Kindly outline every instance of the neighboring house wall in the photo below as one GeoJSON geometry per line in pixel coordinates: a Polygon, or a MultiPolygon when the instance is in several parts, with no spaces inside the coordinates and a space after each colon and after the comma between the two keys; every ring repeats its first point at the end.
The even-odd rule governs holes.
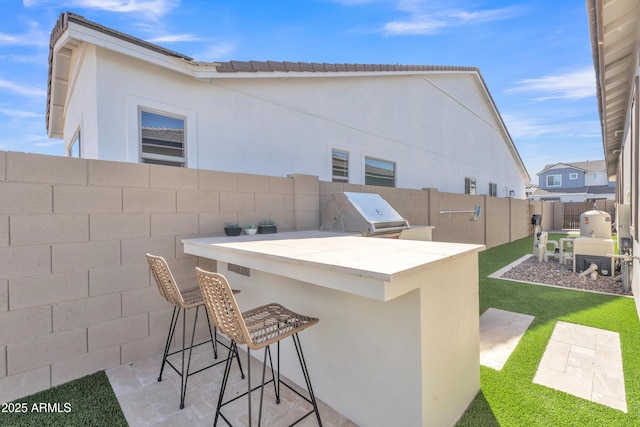
{"type": "Polygon", "coordinates": [[[550,189],[555,190],[565,188],[578,188],[587,185],[585,182],[585,171],[568,167],[563,167],[561,168],[552,168],[539,175],[539,188],[544,189],[550,189]],[[559,177],[560,181],[560,185],[556,186],[549,186],[548,176],[559,177]]]}
{"type": "MultiPolygon", "coordinates": [[[[402,188],[437,187],[443,191],[464,193],[464,177],[476,178],[477,194],[488,194],[490,183],[496,183],[503,198],[512,189],[516,198],[524,198],[524,181],[488,108],[473,78],[467,75],[433,76],[335,77],[279,79],[216,79],[211,85],[100,49],[97,81],[99,129],[97,139],[84,138],[84,146],[94,146],[87,152],[98,152],[101,159],[139,162],[139,145],[138,112],[140,108],[185,117],[187,125],[187,164],[196,168],[275,175],[294,169],[331,181],[331,149],[349,152],[349,183],[364,184],[364,158],[369,157],[394,162],[396,169],[396,186],[402,188]],[[455,94],[444,92],[450,87],[456,88],[466,106],[452,98],[455,94]]],[[[78,117],[69,117],[67,121],[78,121],[78,117]]]]}
{"type": "MultiPolygon", "coordinates": [[[[195,284],[194,267],[216,270],[216,262],[183,254],[181,238],[201,234],[221,234],[226,221],[255,222],[265,218],[275,219],[279,231],[318,229],[322,203],[335,191],[378,192],[414,225],[434,225],[434,239],[457,242],[484,243],[490,247],[529,235],[529,201],[444,193],[434,190],[415,190],[322,182],[316,176],[295,174],[279,177],[96,160],[90,160],[0,151],[0,321],[0,402],[7,402],[99,370],[131,362],[163,350],[172,308],[162,299],[150,274],[144,255],[149,252],[165,256],[178,282],[195,284]],[[478,221],[471,221],[471,214],[440,213],[445,210],[473,209],[476,204],[483,208],[478,221]]],[[[196,332],[202,337],[208,332],[204,321],[196,332]]],[[[232,282],[234,273],[224,272],[232,282]]]]}
{"type": "Polygon", "coordinates": [[[95,46],[84,44],[72,56],[72,85],[69,89],[73,92],[73,103],[68,103],[64,115],[72,119],[64,121],[64,135],[69,137],[64,139],[65,154],[79,130],[81,134],[81,153],[84,158],[99,158],[100,154],[96,145],[91,143],[85,144],[84,141],[96,141],[98,137],[98,119],[97,100],[94,94],[97,81],[97,63],[95,55],[95,46]]]}
{"type": "Polygon", "coordinates": [[[606,163],[602,160],[572,163],[559,163],[552,166],[547,166],[539,175],[539,188],[528,197],[534,200],[558,200],[564,202],[577,202],[602,199],[615,200],[615,181],[609,182],[606,170],[606,163]]]}
{"type": "Polygon", "coordinates": [[[606,171],[593,171],[585,173],[585,186],[592,186],[607,185],[615,187],[615,183],[609,182],[607,176],[606,171]]]}
{"type": "MultiPolygon", "coordinates": [[[[64,118],[64,144],[69,145],[78,126],[83,128],[83,158],[140,162],[139,109],[183,117],[185,124],[187,167],[282,176],[292,169],[327,181],[332,179],[332,148],[349,153],[349,184],[365,184],[365,158],[381,159],[395,164],[395,186],[399,188],[437,188],[441,191],[465,193],[465,178],[476,179],[476,194],[489,194],[491,184],[499,197],[525,198],[526,173],[477,71],[381,72],[302,72],[294,73],[248,72],[214,73],[202,79],[152,63],[141,47],[131,56],[85,42],[82,48],[74,48],[64,118]]],[[[176,59],[175,63],[198,73],[198,66],[176,59]]]]}

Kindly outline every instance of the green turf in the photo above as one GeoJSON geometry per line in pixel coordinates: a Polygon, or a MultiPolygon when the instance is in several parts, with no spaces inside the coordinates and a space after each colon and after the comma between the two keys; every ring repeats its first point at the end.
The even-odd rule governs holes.
{"type": "MultiPolygon", "coordinates": [[[[535,319],[502,370],[498,371],[481,366],[481,390],[458,423],[458,426],[581,426],[640,426],[640,382],[634,380],[640,377],[640,324],[633,299],[629,298],[526,284],[487,278],[489,274],[532,251],[533,238],[526,238],[490,249],[480,253],[480,314],[490,307],[533,315],[535,319]],[[533,383],[533,377],[555,325],[558,320],[614,331],[620,333],[628,413],[617,410],[533,383]]],[[[549,236],[555,240],[562,236],[549,236]]]]}
{"type": "Polygon", "coordinates": [[[0,415],[0,426],[38,427],[49,426],[68,426],[115,427],[128,425],[104,370],[96,373],[11,402],[2,404],[0,415]]]}

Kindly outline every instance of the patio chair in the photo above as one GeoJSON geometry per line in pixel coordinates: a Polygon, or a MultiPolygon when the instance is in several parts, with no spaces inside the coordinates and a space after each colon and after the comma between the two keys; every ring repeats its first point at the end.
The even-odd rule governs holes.
{"type": "MultiPolygon", "coordinates": [[[[161,381],[165,365],[168,364],[181,378],[180,408],[183,409],[185,400],[188,377],[226,361],[224,360],[218,361],[196,371],[190,372],[191,357],[193,348],[211,342],[214,354],[214,359],[218,359],[217,348],[218,343],[226,347],[231,351],[231,347],[218,340],[216,327],[212,329],[208,315],[207,320],[210,335],[210,339],[194,345],[195,331],[200,307],[205,305],[198,286],[182,290],[178,287],[165,258],[147,253],[146,257],[149,264],[160,294],[174,307],[168,335],[165,347],[158,381],[161,381]],[[170,352],[171,343],[173,339],[176,327],[181,313],[182,313],[182,345],[180,349],[170,352]],[[196,308],[190,345],[186,347],[186,310],[196,308]],[[169,356],[182,352],[181,365],[180,370],[170,361],[169,356]],[[185,371],[185,353],[189,351],[187,363],[185,371]]],[[[240,370],[241,378],[245,378],[239,357],[237,359],[240,370]]],[[[233,290],[233,293],[238,293],[238,290],[233,290]]]]}
{"type": "Polygon", "coordinates": [[[294,425],[315,412],[319,426],[322,426],[319,412],[302,349],[298,333],[303,330],[317,323],[319,319],[298,314],[276,303],[267,304],[244,312],[240,311],[228,281],[223,275],[196,268],[196,275],[211,322],[231,340],[231,350],[227,358],[214,421],[215,427],[220,416],[230,427],[231,424],[221,411],[222,407],[244,396],[248,398],[248,425],[252,426],[251,392],[260,387],[260,403],[258,419],[258,427],[261,423],[264,392],[264,385],[273,382],[276,402],[280,404],[280,386],[284,385],[312,405],[312,409],[290,425],[294,425]],[[308,399],[294,389],[280,378],[280,341],[289,336],[292,337],[309,395],[308,399]],[[238,354],[238,344],[247,344],[247,391],[224,402],[225,391],[233,358],[238,354]],[[251,350],[256,350],[264,348],[264,354],[262,374],[262,384],[252,389],[250,364],[251,350]],[[277,363],[278,371],[274,373],[273,362],[269,345],[277,343],[277,363]],[[271,380],[264,382],[268,354],[271,371],[271,380]]]}

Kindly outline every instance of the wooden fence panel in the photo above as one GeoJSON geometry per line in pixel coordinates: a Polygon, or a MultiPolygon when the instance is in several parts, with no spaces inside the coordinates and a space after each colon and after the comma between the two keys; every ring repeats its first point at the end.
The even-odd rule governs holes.
{"type": "Polygon", "coordinates": [[[564,202],[563,205],[563,214],[562,229],[580,229],[580,218],[581,214],[587,211],[594,209],[594,202],[564,202]]]}

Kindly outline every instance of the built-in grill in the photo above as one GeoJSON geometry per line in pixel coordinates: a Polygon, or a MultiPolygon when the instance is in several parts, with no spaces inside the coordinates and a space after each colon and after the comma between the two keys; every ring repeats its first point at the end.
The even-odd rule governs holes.
{"type": "Polygon", "coordinates": [[[365,236],[393,235],[410,228],[408,221],[401,216],[391,205],[378,194],[370,193],[338,192],[332,194],[332,199],[325,204],[321,211],[321,230],[343,232],[358,232],[365,236]]]}

